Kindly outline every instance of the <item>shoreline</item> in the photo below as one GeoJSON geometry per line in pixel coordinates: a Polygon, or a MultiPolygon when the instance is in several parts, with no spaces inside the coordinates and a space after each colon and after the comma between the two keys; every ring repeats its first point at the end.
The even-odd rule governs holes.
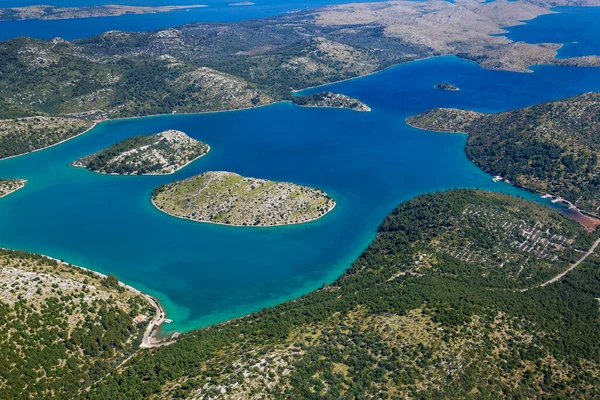
{"type": "Polygon", "coordinates": [[[25,187],[25,186],[28,181],[25,179],[13,179],[20,181],[21,186],[20,186],[17,188],[2,195],[0,195],[0,199],[5,197],[25,187]]]}
{"type": "Polygon", "coordinates": [[[151,196],[151,202],[154,207],[159,211],[172,217],[190,221],[198,223],[202,223],[225,226],[233,227],[254,228],[266,228],[279,227],[300,225],[316,221],[324,217],[332,211],[334,210],[337,205],[337,201],[333,200],[333,206],[326,212],[320,216],[306,221],[286,224],[262,225],[252,225],[230,224],[223,223],[217,222],[196,220],[191,218],[176,215],[169,212],[163,210],[156,205],[154,201],[151,196]]]}
{"type": "MultiPolygon", "coordinates": [[[[576,212],[585,217],[596,219],[600,219],[600,216],[590,211],[578,208],[570,201],[560,195],[555,195],[547,193],[521,185],[515,182],[511,181],[509,185],[528,191],[528,192],[542,196],[549,195],[554,200],[564,205],[569,206],[568,210],[576,212]]],[[[415,129],[437,133],[452,134],[461,134],[469,137],[469,134],[465,132],[447,131],[439,131],[422,128],[411,124],[407,121],[409,117],[405,118],[405,124],[415,129]]],[[[468,160],[474,164],[478,168],[487,174],[494,175],[494,172],[488,170],[469,157],[466,151],[466,143],[463,150],[468,160]]],[[[581,224],[587,230],[588,228],[581,222],[573,218],[569,218],[581,224]]],[[[568,216],[563,214],[560,210],[556,209],[557,212],[568,218],[568,216]]]]}
{"type": "Polygon", "coordinates": [[[48,146],[33,150],[29,152],[10,156],[4,158],[0,158],[0,162],[6,160],[30,154],[44,150],[54,147],[69,141],[85,134],[93,129],[99,124],[107,120],[94,120],[91,127],[80,133],[76,135],[61,141],[48,146]]]}
{"type": "Polygon", "coordinates": [[[80,165],[75,165],[75,161],[69,165],[75,168],[82,168],[91,172],[105,175],[118,176],[166,176],[174,174],[180,170],[184,168],[193,162],[209,154],[211,149],[210,145],[205,143],[208,148],[206,152],[199,156],[189,161],[185,164],[181,166],[173,171],[168,173],[156,173],[134,174],[129,174],[109,173],[98,171],[89,170],[86,166],[80,165]]]}
{"type": "MultiPolygon", "coordinates": [[[[164,321],[166,316],[164,309],[159,301],[151,296],[121,281],[118,281],[119,286],[136,294],[144,298],[156,311],[155,316],[151,321],[146,329],[145,329],[140,348],[147,348],[156,347],[173,343],[175,338],[153,343],[152,339],[156,337],[159,329],[153,329],[156,327],[160,327],[164,321]]],[[[107,275],[91,269],[77,265],[43,254],[27,252],[27,253],[36,254],[46,258],[57,262],[62,265],[75,268],[92,273],[98,277],[103,279],[107,279],[107,275]]],[[[17,250],[0,247],[0,249],[11,251],[20,251],[17,250]]],[[[178,337],[177,332],[173,334],[174,337],[178,337]]]]}

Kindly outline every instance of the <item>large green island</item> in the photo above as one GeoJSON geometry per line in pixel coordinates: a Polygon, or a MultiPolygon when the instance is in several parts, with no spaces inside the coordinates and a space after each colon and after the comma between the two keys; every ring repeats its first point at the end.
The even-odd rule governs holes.
{"type": "Polygon", "coordinates": [[[587,93],[574,97],[545,103],[525,108],[489,115],[466,110],[452,109],[434,109],[406,119],[410,125],[423,129],[453,132],[464,132],[469,134],[465,152],[475,163],[487,172],[506,178],[520,186],[568,200],[561,200],[596,215],[600,207],[600,93],[587,93]]]}
{"type": "Polygon", "coordinates": [[[177,182],[163,185],[155,189],[152,194],[152,203],[159,209],[171,215],[200,222],[239,226],[273,226],[303,223],[315,220],[330,212],[335,206],[335,201],[321,190],[302,186],[286,182],[277,182],[261,179],[244,177],[230,172],[208,172],[177,182]]]}
{"type": "Polygon", "coordinates": [[[184,167],[193,161],[205,155],[210,150],[209,145],[191,138],[181,131],[168,130],[156,134],[135,136],[128,138],[92,155],[86,156],[73,162],[73,166],[86,168],[92,171],[103,173],[130,175],[135,174],[139,175],[154,174],[170,174],[184,167]]]}

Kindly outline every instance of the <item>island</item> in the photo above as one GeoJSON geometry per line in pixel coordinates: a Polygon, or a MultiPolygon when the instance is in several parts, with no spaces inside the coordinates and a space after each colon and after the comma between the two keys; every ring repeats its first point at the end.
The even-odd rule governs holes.
{"type": "Polygon", "coordinates": [[[27,181],[23,179],[0,179],[0,198],[4,197],[24,187],[27,181]]]}
{"type": "Polygon", "coordinates": [[[438,89],[446,91],[458,91],[459,89],[459,88],[452,84],[447,82],[442,82],[444,83],[437,84],[434,86],[437,90],[438,89]]]}
{"type": "Polygon", "coordinates": [[[506,398],[600,398],[596,372],[600,369],[596,348],[600,339],[598,300],[600,296],[600,258],[588,252],[598,249],[598,234],[588,234],[582,227],[543,205],[502,194],[471,190],[453,190],[419,196],[396,207],[379,226],[372,242],[338,280],[300,298],[221,324],[186,333],[176,344],[153,350],[151,356],[133,358],[123,372],[91,389],[92,398],[125,390],[130,400],[152,397],[267,399],[348,398],[447,398],[476,398],[501,392],[506,398]]]}
{"type": "Polygon", "coordinates": [[[200,222],[237,226],[259,226],[263,227],[305,223],[320,218],[332,210],[336,204],[334,200],[322,190],[298,185],[292,183],[245,177],[231,172],[211,171],[180,181],[157,187],[152,193],[152,203],[160,210],[174,216],[200,222]]]}
{"type": "Polygon", "coordinates": [[[141,135],[128,138],[96,153],[80,158],[71,164],[76,167],[82,167],[95,172],[110,174],[131,175],[147,175],[172,174],[197,159],[207,154],[210,148],[207,144],[191,138],[183,132],[175,130],[169,130],[151,135],[141,135]]]}
{"type": "Polygon", "coordinates": [[[473,162],[489,173],[518,185],[551,197],[572,207],[579,208],[593,216],[598,216],[600,208],[600,100],[600,93],[589,92],[581,95],[496,114],[484,114],[467,110],[437,108],[408,118],[407,123],[416,127],[429,130],[468,133],[466,153],[473,162]]]}
{"type": "Polygon", "coordinates": [[[31,152],[59,144],[71,139],[88,131],[94,127],[95,123],[91,121],[79,118],[56,116],[34,116],[30,117],[0,120],[0,159],[11,157],[31,152]]]}
{"type": "Polygon", "coordinates": [[[0,21],[5,20],[26,20],[30,19],[53,20],[80,18],[103,17],[138,14],[144,14],[185,10],[202,7],[206,7],[206,5],[166,6],[139,6],[117,5],[111,5],[84,6],[78,7],[59,7],[47,5],[35,5],[22,7],[6,8],[0,8],[0,21]]]}
{"type": "Polygon", "coordinates": [[[366,105],[359,100],[345,95],[329,92],[321,92],[309,95],[297,96],[292,97],[292,103],[299,106],[306,107],[344,108],[351,109],[351,110],[367,112],[371,111],[371,108],[366,105]]]}

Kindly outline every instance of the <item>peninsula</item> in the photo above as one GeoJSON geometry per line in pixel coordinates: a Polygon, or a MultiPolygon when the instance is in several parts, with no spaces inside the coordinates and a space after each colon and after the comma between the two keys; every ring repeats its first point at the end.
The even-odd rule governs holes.
{"type": "Polygon", "coordinates": [[[491,174],[503,177],[520,186],[546,194],[552,194],[558,199],[595,215],[600,208],[600,93],[587,93],[578,96],[495,114],[484,114],[466,110],[452,109],[433,109],[407,119],[407,123],[418,128],[438,131],[463,132],[469,134],[466,149],[467,156],[480,167],[491,174]]]}
{"type": "Polygon", "coordinates": [[[86,168],[89,170],[102,173],[128,175],[165,174],[170,174],[184,167],[193,161],[207,154],[210,148],[207,144],[191,138],[183,132],[174,130],[168,130],[157,134],[133,136],[115,144],[99,152],[84,157],[73,162],[73,166],[86,168]]]}
{"type": "Polygon", "coordinates": [[[261,179],[244,177],[230,172],[208,172],[177,182],[160,186],[152,192],[152,202],[158,209],[174,216],[196,221],[238,226],[274,226],[304,223],[318,219],[332,210],[335,206],[335,201],[321,190],[284,182],[277,182],[261,179]]]}
{"type": "Polygon", "coordinates": [[[5,20],[25,20],[29,19],[52,20],[56,20],[78,18],[103,17],[138,14],[142,14],[177,11],[203,7],[207,5],[167,6],[138,6],[116,5],[106,5],[71,7],[59,7],[47,5],[33,5],[31,6],[8,8],[0,8],[0,21],[5,20]]]}
{"type": "Polygon", "coordinates": [[[77,391],[103,378],[117,365],[138,349],[144,329],[154,310],[139,292],[128,290],[113,276],[103,277],[96,273],[42,256],[23,252],[0,249],[0,364],[3,372],[0,381],[0,391],[8,398],[49,397],[72,398],[77,391]]]}
{"type": "Polygon", "coordinates": [[[23,179],[0,179],[0,198],[4,197],[24,187],[27,181],[23,179]]]}
{"type": "Polygon", "coordinates": [[[93,121],[69,117],[35,116],[30,117],[0,120],[0,159],[6,158],[31,152],[55,145],[61,143],[86,132],[94,126],[93,121]]]}
{"type": "Polygon", "coordinates": [[[320,92],[315,94],[300,96],[296,96],[292,97],[293,104],[304,107],[313,107],[336,108],[345,108],[357,111],[369,112],[372,109],[359,100],[345,95],[329,92],[320,92]]]}

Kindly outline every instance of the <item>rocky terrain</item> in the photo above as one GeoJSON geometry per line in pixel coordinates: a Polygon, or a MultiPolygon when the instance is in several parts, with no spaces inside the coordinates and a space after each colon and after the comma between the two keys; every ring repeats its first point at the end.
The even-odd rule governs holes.
{"type": "Polygon", "coordinates": [[[0,120],[0,159],[27,153],[60,143],[81,134],[92,127],[93,123],[90,121],[74,118],[42,116],[0,120]]]}
{"type": "Polygon", "coordinates": [[[0,198],[8,195],[24,187],[26,183],[26,180],[20,179],[0,179],[0,198]]]}
{"type": "MultiPolygon", "coordinates": [[[[532,44],[512,41],[502,35],[505,28],[550,12],[557,3],[503,0],[484,3],[474,1],[450,2],[434,0],[423,2],[400,1],[338,5],[256,20],[224,23],[196,23],[154,32],[132,32],[110,31],[96,37],[68,42],[57,38],[47,41],[20,37],[0,43],[0,54],[5,62],[0,65],[0,119],[44,114],[73,116],[97,119],[172,113],[187,113],[245,108],[293,98],[291,91],[329,83],[378,71],[392,65],[432,56],[452,54],[476,62],[485,68],[527,72],[530,65],[551,64],[575,66],[595,66],[600,64],[598,56],[555,59],[559,43],[532,44]]],[[[596,0],[584,0],[576,5],[594,5],[596,0]]]]}
{"type": "Polygon", "coordinates": [[[152,135],[134,136],[115,144],[99,152],[74,161],[73,166],[86,168],[94,172],[128,175],[161,174],[170,174],[182,168],[191,162],[209,152],[209,146],[204,143],[191,138],[183,132],[174,130],[168,130],[152,135]]]}
{"type": "Polygon", "coordinates": [[[447,82],[443,82],[445,83],[436,84],[434,87],[437,89],[448,91],[455,91],[459,90],[459,88],[452,84],[447,82]]]}
{"type": "Polygon", "coordinates": [[[232,172],[207,172],[191,178],[158,187],[152,192],[152,202],[159,209],[171,215],[196,221],[239,226],[271,226],[303,223],[320,218],[335,207],[335,201],[321,190],[297,185],[285,182],[277,182],[261,179],[243,177],[232,172]]]}
{"type": "Polygon", "coordinates": [[[501,194],[467,190],[454,190],[418,197],[397,207],[382,223],[373,242],[338,280],[298,299],[235,320],[183,335],[176,344],[136,356],[121,372],[93,387],[87,397],[92,399],[111,398],[143,399],[148,398],[278,399],[405,398],[597,398],[600,394],[600,360],[596,351],[600,333],[598,300],[600,296],[600,259],[595,251],[560,280],[541,287],[579,260],[599,238],[542,205],[501,194]]]}
{"type": "Polygon", "coordinates": [[[0,21],[5,20],[23,20],[30,19],[53,20],[77,18],[117,16],[125,14],[142,14],[162,12],[166,12],[206,6],[200,5],[174,6],[157,6],[153,7],[135,6],[111,5],[74,7],[59,7],[44,5],[35,5],[31,6],[8,8],[0,8],[0,21]]]}
{"type": "Polygon", "coordinates": [[[587,93],[582,95],[529,107],[491,115],[456,109],[434,109],[406,119],[410,125],[430,130],[469,133],[465,152],[477,165],[494,175],[500,175],[521,186],[566,199],[572,204],[592,214],[597,214],[600,207],[600,93],[587,93]]]}
{"type": "Polygon", "coordinates": [[[345,108],[357,111],[369,112],[372,109],[357,99],[341,94],[329,92],[320,92],[312,95],[296,96],[292,97],[292,102],[298,106],[309,107],[341,108],[345,108]]]}
{"type": "Polygon", "coordinates": [[[148,303],[139,295],[119,286],[115,277],[102,278],[88,271],[41,256],[20,252],[0,249],[0,392],[4,398],[18,399],[55,397],[60,398],[72,398],[76,393],[102,378],[112,369],[136,349],[141,337],[142,326],[135,325],[133,318],[139,314],[151,314],[148,303]]]}

